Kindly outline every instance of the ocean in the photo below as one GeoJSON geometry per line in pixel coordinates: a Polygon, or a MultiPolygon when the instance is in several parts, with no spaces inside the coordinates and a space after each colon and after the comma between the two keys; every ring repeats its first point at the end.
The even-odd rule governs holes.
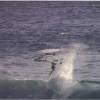
{"type": "Polygon", "coordinates": [[[65,98],[72,99],[100,99],[100,94],[99,96],[100,88],[100,41],[100,1],[83,1],[85,2],[80,1],[74,2],[76,1],[60,1],[62,2],[54,1],[26,1],[28,2],[22,1],[0,1],[0,98],[9,99],[13,99],[17,100],[21,98],[26,99],[67,99],[65,98]],[[55,68],[52,73],[52,63],[55,63],[55,68]]]}

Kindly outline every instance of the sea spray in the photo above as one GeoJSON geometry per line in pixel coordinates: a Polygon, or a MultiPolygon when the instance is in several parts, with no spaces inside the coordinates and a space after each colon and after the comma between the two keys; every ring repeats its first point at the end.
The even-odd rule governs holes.
{"type": "Polygon", "coordinates": [[[77,52],[78,52],[80,48],[80,44],[72,44],[69,46],[70,47],[65,49],[65,53],[63,57],[63,62],[62,64],[58,64],[56,69],[52,75],[51,74],[50,79],[48,83],[49,84],[49,88],[54,92],[53,98],[58,98],[56,97],[60,98],[58,97],[64,98],[68,97],[72,93],[74,89],[76,84],[77,84],[77,81],[75,81],[73,75],[73,71],[75,66],[74,62],[75,64],[75,60],[77,56],[77,52]]]}

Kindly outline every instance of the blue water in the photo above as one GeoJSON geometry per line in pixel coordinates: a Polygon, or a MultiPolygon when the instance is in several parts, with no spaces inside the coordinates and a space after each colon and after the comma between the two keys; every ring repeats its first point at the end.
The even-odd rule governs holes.
{"type": "MultiPolygon", "coordinates": [[[[75,64],[73,64],[73,79],[78,82],[78,85],[75,84],[75,91],[68,96],[70,98],[96,98],[100,98],[99,94],[100,90],[99,88],[100,76],[100,67],[99,69],[100,63],[100,42],[99,44],[100,37],[100,33],[99,35],[100,29],[100,2],[34,2],[0,2],[0,77],[1,81],[4,80],[34,80],[37,82],[41,80],[45,83],[40,83],[37,87],[30,88],[29,84],[25,84],[25,88],[22,88],[22,84],[21,87],[22,95],[19,94],[20,86],[20,82],[18,81],[18,83],[14,82],[8,83],[2,87],[0,84],[1,89],[0,90],[0,96],[2,99],[4,94],[4,98],[18,98],[32,97],[35,98],[66,98],[65,95],[66,94],[55,92],[51,87],[48,89],[49,86],[45,87],[45,91],[41,95],[40,91],[42,87],[41,84],[44,86],[44,84],[48,85],[49,84],[44,82],[50,78],[49,74],[51,70],[51,63],[49,63],[55,59],[61,60],[66,53],[65,52],[61,53],[55,53],[55,56],[51,53],[50,55],[46,54],[38,53],[42,50],[50,49],[51,50],[56,49],[61,50],[59,49],[65,48],[70,51],[70,44],[80,44],[82,49],[78,50],[77,56],[75,59],[75,64]],[[18,90],[14,90],[9,88],[5,92],[5,87],[14,86],[14,87],[18,86],[18,90]],[[35,60],[38,58],[42,58],[43,61],[35,60]],[[10,96],[7,91],[11,91],[10,96]],[[45,61],[49,59],[49,62],[45,61]],[[24,90],[26,91],[24,95],[24,90]],[[13,94],[13,90],[14,92],[16,94],[13,94]]],[[[31,84],[35,84],[32,81],[31,84]]]]}

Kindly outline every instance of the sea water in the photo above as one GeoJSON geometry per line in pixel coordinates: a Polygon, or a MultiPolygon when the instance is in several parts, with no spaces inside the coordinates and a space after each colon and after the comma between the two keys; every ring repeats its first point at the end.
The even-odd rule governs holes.
{"type": "Polygon", "coordinates": [[[68,98],[75,99],[98,99],[100,98],[99,94],[100,90],[100,67],[99,69],[100,63],[100,33],[99,35],[100,30],[99,25],[100,27],[100,21],[99,2],[34,2],[26,2],[0,2],[0,80],[0,98],[12,99],[21,98],[27,99],[31,98],[40,99],[64,99],[68,98]],[[56,60],[56,68],[50,77],[51,67],[51,63],[56,60]]]}

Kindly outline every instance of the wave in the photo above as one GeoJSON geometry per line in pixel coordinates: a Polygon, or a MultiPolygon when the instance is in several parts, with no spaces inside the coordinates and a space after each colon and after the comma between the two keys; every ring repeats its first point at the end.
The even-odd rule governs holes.
{"type": "Polygon", "coordinates": [[[76,99],[74,98],[83,99],[100,99],[100,94],[99,96],[100,90],[100,81],[92,81],[85,80],[78,82],[78,85],[76,85],[76,88],[73,92],[69,97],[70,98],[76,99]]]}
{"type": "MultiPolygon", "coordinates": [[[[75,66],[75,61],[77,57],[77,53],[81,47],[81,45],[79,44],[72,44],[68,46],[70,47],[66,49],[68,50],[65,49],[66,52],[65,53],[63,57],[63,63],[58,65],[56,69],[55,68],[55,72],[51,75],[49,82],[50,87],[53,88],[54,92],[58,94],[56,95],[63,95],[61,96],[66,98],[69,97],[70,94],[74,91],[75,87],[75,86],[77,83],[78,82],[74,81],[73,71],[75,66]],[[54,88],[55,87],[57,88],[54,88]]],[[[56,97],[55,95],[54,97],[56,97]]]]}
{"type": "Polygon", "coordinates": [[[48,80],[49,81],[37,80],[0,80],[0,98],[31,98],[48,99],[66,98],[75,99],[94,99],[92,98],[96,99],[100,99],[100,94],[99,96],[100,90],[100,82],[94,81],[89,80],[91,81],[86,80],[80,81],[74,80],[73,72],[75,65],[75,61],[77,58],[77,51],[78,53],[80,49],[83,49],[83,45],[81,44],[71,44],[67,50],[65,50],[63,57],[63,63],[61,64],[59,63],[56,68],[54,72],[52,74],[48,80]]]}
{"type": "MultiPolygon", "coordinates": [[[[57,88],[57,86],[56,85],[51,88],[49,86],[47,81],[37,80],[0,80],[0,98],[33,98],[50,99],[55,98],[55,99],[59,98],[63,98],[78,99],[100,99],[100,81],[87,81],[89,80],[80,81],[76,82],[79,84],[74,85],[74,88],[72,93],[67,97],[67,92],[66,92],[62,94],[59,94],[62,92],[58,91],[58,92],[53,90],[52,88],[57,88]]],[[[67,83],[66,85],[68,85],[67,83]]]]}
{"type": "Polygon", "coordinates": [[[45,98],[49,97],[48,98],[50,97],[48,93],[47,95],[48,91],[47,87],[47,83],[46,81],[38,80],[0,80],[0,98],[45,98]]]}
{"type": "Polygon", "coordinates": [[[52,98],[70,98],[74,99],[75,98],[82,99],[86,98],[87,99],[96,98],[100,98],[99,94],[100,88],[100,84],[97,84],[97,82],[87,81],[80,81],[74,80],[73,71],[76,64],[75,63],[77,59],[78,52],[83,49],[84,49],[84,46],[81,44],[71,44],[69,48],[68,47],[67,51],[63,57],[63,63],[62,65],[58,65],[56,69],[55,70],[55,71],[51,76],[48,83],[49,84],[49,88],[53,91],[54,94],[53,94],[52,98]]]}

